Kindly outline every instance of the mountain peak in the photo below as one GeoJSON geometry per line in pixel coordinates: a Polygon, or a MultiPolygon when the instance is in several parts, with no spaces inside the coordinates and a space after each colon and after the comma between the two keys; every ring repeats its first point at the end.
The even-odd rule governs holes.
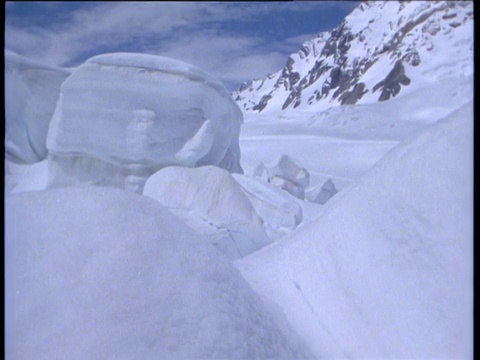
{"type": "Polygon", "coordinates": [[[347,16],[341,24],[331,31],[319,33],[314,39],[304,42],[300,50],[290,55],[283,69],[264,78],[245,83],[233,96],[243,111],[277,111],[297,108],[319,110],[334,106],[384,101],[429,83],[473,73],[473,1],[367,1],[362,3],[347,16]]]}

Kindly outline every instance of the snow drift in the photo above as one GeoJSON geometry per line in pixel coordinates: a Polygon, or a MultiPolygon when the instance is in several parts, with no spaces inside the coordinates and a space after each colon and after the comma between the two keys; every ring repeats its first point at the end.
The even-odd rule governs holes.
{"type": "Polygon", "coordinates": [[[309,355],[283,318],[269,310],[230,263],[222,259],[218,252],[154,200],[116,189],[96,187],[76,187],[18,194],[6,198],[6,260],[5,339],[7,359],[57,359],[100,358],[104,359],[245,358],[304,358],[309,355]]]}
{"type": "Polygon", "coordinates": [[[5,50],[5,67],[4,71],[5,77],[5,159],[21,164],[34,163],[45,159],[47,155],[46,142],[48,127],[53,114],[60,92],[60,87],[63,81],[71,74],[71,70],[47,65],[22,57],[9,50],[5,50]]]}
{"type": "Polygon", "coordinates": [[[205,166],[197,168],[171,167],[164,168],[148,178],[142,194],[156,200],[187,222],[190,226],[209,238],[212,243],[230,260],[241,258],[253,252],[270,243],[269,239],[263,228],[263,223],[242,189],[227,171],[214,166],[205,166]]]}
{"type": "Polygon", "coordinates": [[[336,358],[353,357],[366,358],[473,358],[473,108],[471,102],[430,128],[417,138],[393,150],[354,186],[340,194],[326,204],[320,217],[281,242],[271,245],[239,261],[237,266],[256,291],[280,305],[293,326],[307,341],[319,357],[336,358]]]}
{"type": "Polygon", "coordinates": [[[50,187],[88,182],[130,189],[140,193],[147,177],[163,167],[177,165],[192,167],[210,164],[222,167],[232,172],[241,172],[238,138],[243,117],[242,113],[220,82],[191,65],[171,59],[152,55],[125,53],[116,53],[96,56],[77,68],[62,85],[60,97],[49,129],[47,143],[50,165],[50,187]]]}

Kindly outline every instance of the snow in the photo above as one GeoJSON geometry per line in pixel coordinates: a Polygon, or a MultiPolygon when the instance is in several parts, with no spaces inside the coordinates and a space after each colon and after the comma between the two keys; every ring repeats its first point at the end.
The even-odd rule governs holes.
{"type": "Polygon", "coordinates": [[[165,166],[178,165],[191,167],[211,164],[222,166],[233,172],[241,172],[238,138],[243,115],[228,93],[218,81],[200,70],[186,63],[158,56],[129,53],[116,53],[96,56],[77,68],[62,85],[60,97],[50,125],[47,141],[50,166],[49,187],[65,186],[81,182],[104,184],[121,188],[132,188],[139,193],[147,177],[165,166]],[[126,179],[136,178],[133,187],[126,179]]]}
{"type": "Polygon", "coordinates": [[[473,101],[433,125],[418,137],[393,150],[353,186],[327,203],[317,219],[284,239],[237,262],[239,269],[255,290],[281,307],[292,325],[306,340],[318,357],[337,358],[351,357],[370,358],[473,358],[473,101]]]}
{"type": "Polygon", "coordinates": [[[154,199],[185,220],[192,227],[209,238],[212,243],[230,260],[241,258],[257,250],[271,242],[264,230],[262,221],[240,186],[227,171],[213,166],[205,166],[197,168],[173,167],[164,168],[148,178],[143,191],[143,195],[154,199]]]}
{"type": "Polygon", "coordinates": [[[5,50],[5,67],[4,71],[5,79],[5,156],[7,160],[22,164],[29,164],[41,161],[47,157],[46,140],[49,123],[54,112],[60,91],[61,84],[70,74],[72,70],[49,66],[20,56],[9,50],[5,50]]]}
{"type": "Polygon", "coordinates": [[[264,181],[240,174],[232,174],[233,178],[235,179],[249,199],[256,212],[263,221],[264,228],[271,239],[276,239],[294,230],[303,220],[303,211],[301,206],[296,202],[296,198],[284,191],[277,188],[271,184],[264,181]]]}
{"type": "Polygon", "coordinates": [[[317,187],[330,177],[339,191],[352,184],[368,171],[390,150],[401,142],[419,135],[427,127],[473,100],[473,76],[448,81],[440,81],[435,84],[427,84],[405,96],[397,97],[385,102],[332,107],[322,111],[305,111],[301,110],[280,112],[276,114],[247,112],[240,136],[240,145],[242,149],[242,165],[246,174],[254,176],[255,170],[259,163],[268,164],[277,161],[279,154],[286,154],[296,159],[300,159],[303,166],[310,172],[310,187],[317,187]]]}
{"type": "MultiPolygon", "coordinates": [[[[245,110],[245,124],[238,108],[218,81],[187,63],[143,54],[108,54],[92,58],[77,69],[63,69],[37,63],[6,50],[5,224],[6,340],[7,358],[142,358],[473,358],[473,2],[365,2],[347,17],[347,26],[354,35],[345,57],[348,66],[386,44],[398,30],[427,11],[439,9],[411,29],[397,48],[403,53],[412,45],[423,60],[417,67],[404,62],[405,72],[412,81],[393,99],[377,103],[379,93],[369,91],[354,105],[339,106],[331,97],[278,112],[288,95],[283,82],[261,113],[245,110]],[[45,159],[47,126],[49,158],[45,159]]],[[[331,33],[327,32],[306,43],[300,52],[292,55],[291,70],[303,76],[312,68],[331,33]]],[[[283,71],[246,85],[240,102],[247,110],[271,92],[283,71]]],[[[360,78],[369,89],[385,78],[395,61],[387,51],[360,78]]],[[[305,101],[329,77],[329,70],[301,93],[305,101]]],[[[329,56],[322,65],[337,66],[329,56]]]]}
{"type": "Polygon", "coordinates": [[[311,355],[281,315],[261,300],[251,289],[233,266],[225,260],[214,248],[154,200],[118,189],[95,187],[77,187],[16,194],[6,198],[5,242],[6,258],[5,338],[6,358],[39,359],[116,358],[131,359],[240,358],[305,358],[311,355]]]}

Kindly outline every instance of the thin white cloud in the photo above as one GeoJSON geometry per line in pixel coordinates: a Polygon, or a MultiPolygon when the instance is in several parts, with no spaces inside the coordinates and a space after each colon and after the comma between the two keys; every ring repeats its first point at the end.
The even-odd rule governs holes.
{"type": "Polygon", "coordinates": [[[221,32],[222,24],[229,20],[242,21],[250,21],[253,17],[273,11],[310,11],[314,8],[333,6],[332,2],[272,3],[259,2],[255,3],[169,2],[103,2],[81,8],[64,15],[63,21],[55,22],[50,27],[26,26],[7,17],[5,28],[5,43],[6,47],[23,55],[56,65],[74,65],[73,61],[105,51],[130,51],[134,47],[140,51],[168,56],[192,63],[230,83],[239,82],[256,77],[264,77],[267,73],[279,70],[285,64],[287,54],[300,46],[305,41],[312,38],[317,34],[305,34],[289,38],[282,42],[267,42],[259,37],[221,32]]]}
{"type": "Polygon", "coordinates": [[[206,31],[202,33],[188,36],[179,36],[175,41],[169,42],[164,48],[151,52],[159,55],[177,58],[195,65],[208,72],[218,77],[225,83],[231,87],[240,83],[248,79],[263,77],[269,73],[276,71],[283,67],[286,61],[285,53],[273,50],[269,47],[265,46],[263,39],[255,37],[243,37],[220,34],[213,31],[206,31]]]}

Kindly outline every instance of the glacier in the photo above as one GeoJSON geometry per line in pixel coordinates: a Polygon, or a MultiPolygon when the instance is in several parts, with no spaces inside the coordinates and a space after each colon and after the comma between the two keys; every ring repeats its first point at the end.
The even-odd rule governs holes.
{"type": "Polygon", "coordinates": [[[147,177],[163,167],[174,165],[190,167],[206,165],[217,165],[230,171],[242,173],[238,140],[243,115],[220,82],[194,66],[175,60],[158,56],[130,53],[113,53],[93,57],[80,66],[63,82],[58,102],[48,130],[47,144],[49,163],[49,187],[67,186],[78,183],[90,183],[128,189],[140,193],[147,177]]]}
{"type": "Polygon", "coordinates": [[[217,81],[188,64],[149,55],[111,54],[89,59],[80,72],[37,63],[5,50],[6,106],[5,167],[5,344],[8,358],[236,358],[473,358],[473,1],[408,2],[364,2],[336,29],[319,35],[289,57],[286,68],[261,80],[255,80],[234,95],[244,113],[242,117],[217,81]],[[296,160],[271,171],[283,153],[296,160]],[[50,125],[51,146],[60,152],[47,155],[47,130],[50,125]],[[162,118],[156,103],[171,111],[169,118],[162,118]],[[169,161],[147,168],[160,158],[169,161]],[[280,188],[289,187],[299,198],[280,188]],[[78,150],[68,149],[78,141],[78,150]],[[168,153],[161,146],[172,147],[168,153]]]}

